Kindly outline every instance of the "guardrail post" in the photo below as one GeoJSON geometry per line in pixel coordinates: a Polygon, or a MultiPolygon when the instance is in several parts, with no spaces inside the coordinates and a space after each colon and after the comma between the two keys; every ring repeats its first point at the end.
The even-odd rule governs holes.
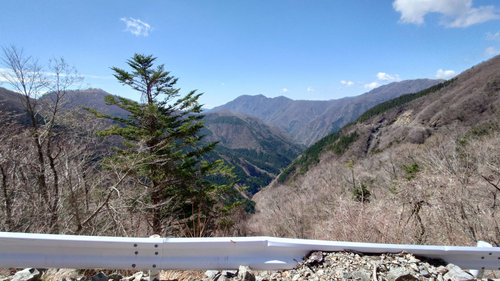
{"type": "MultiPolygon", "coordinates": [[[[160,279],[159,275],[160,271],[157,269],[153,269],[155,270],[149,270],[149,281],[159,281],[160,279]]],[[[152,235],[148,238],[160,238],[160,235],[156,234],[152,235]]]]}
{"type": "MultiPolygon", "coordinates": [[[[482,278],[482,277],[484,273],[484,268],[482,269],[478,269],[470,270],[470,272],[474,277],[478,278],[482,278]]],[[[488,248],[493,247],[491,244],[484,241],[478,241],[477,243],[477,247],[482,248],[488,248]]]]}

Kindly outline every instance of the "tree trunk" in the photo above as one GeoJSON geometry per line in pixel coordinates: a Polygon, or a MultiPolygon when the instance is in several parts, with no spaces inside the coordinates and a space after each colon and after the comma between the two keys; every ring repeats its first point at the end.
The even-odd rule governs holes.
{"type": "Polygon", "coordinates": [[[50,167],[53,175],[54,180],[53,187],[53,198],[52,203],[50,207],[50,232],[58,234],[60,230],[59,227],[58,218],[58,210],[60,198],[59,191],[59,176],[57,170],[55,166],[55,158],[50,155],[50,151],[47,151],[49,162],[50,167]]]}
{"type": "Polygon", "coordinates": [[[160,191],[157,186],[154,186],[153,189],[154,190],[151,195],[152,208],[151,212],[152,216],[152,228],[153,234],[163,235],[162,234],[163,227],[162,225],[161,212],[161,208],[159,208],[161,201],[161,195],[160,191]]]}
{"type": "Polygon", "coordinates": [[[6,219],[5,217],[5,222],[7,229],[7,231],[12,231],[14,230],[14,226],[13,224],[11,211],[12,209],[12,204],[10,196],[8,192],[7,181],[7,175],[3,166],[0,166],[0,170],[2,177],[2,189],[4,197],[4,203],[5,213],[6,219]]]}

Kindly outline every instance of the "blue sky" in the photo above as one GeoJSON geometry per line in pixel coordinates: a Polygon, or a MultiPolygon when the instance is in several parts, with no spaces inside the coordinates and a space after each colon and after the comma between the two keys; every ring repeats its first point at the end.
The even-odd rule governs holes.
{"type": "Polygon", "coordinates": [[[362,94],[374,87],[395,81],[419,78],[449,78],[480,62],[500,53],[500,4],[498,0],[333,0],[329,1],[261,0],[251,1],[217,0],[84,1],[68,0],[52,1],[0,0],[0,46],[5,47],[15,45],[44,63],[53,57],[63,57],[86,78],[82,88],[101,88],[111,93],[138,100],[139,96],[131,90],[118,84],[112,76],[111,66],[126,67],[125,61],[135,53],[154,54],[179,81],[178,85],[184,93],[196,89],[204,93],[200,102],[209,107],[220,105],[242,95],[262,94],[269,97],[282,95],[294,99],[326,100],[362,94]]]}

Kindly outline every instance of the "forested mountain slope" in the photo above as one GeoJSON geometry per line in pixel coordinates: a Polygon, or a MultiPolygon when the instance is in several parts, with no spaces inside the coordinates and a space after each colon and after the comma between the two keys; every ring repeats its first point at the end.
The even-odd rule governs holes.
{"type": "Polygon", "coordinates": [[[479,240],[488,241],[498,246],[500,242],[500,186],[500,55],[466,71],[455,78],[425,91],[400,97],[374,107],[361,116],[357,121],[322,139],[299,156],[281,178],[254,196],[257,212],[249,222],[252,234],[303,237],[324,239],[400,243],[473,245],[479,240]]]}
{"type": "Polygon", "coordinates": [[[230,165],[235,167],[233,170],[237,176],[240,184],[247,186],[247,194],[251,196],[263,187],[270,183],[287,165],[303,151],[303,147],[297,144],[278,128],[274,128],[253,117],[238,115],[226,111],[210,112],[205,115],[205,127],[202,133],[206,135],[206,141],[218,141],[219,144],[211,154],[211,157],[224,159],[230,165]]]}

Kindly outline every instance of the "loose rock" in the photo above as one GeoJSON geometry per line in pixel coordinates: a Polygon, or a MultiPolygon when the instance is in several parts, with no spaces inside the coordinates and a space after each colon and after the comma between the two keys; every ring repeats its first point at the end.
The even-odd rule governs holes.
{"type": "Polygon", "coordinates": [[[238,280],[245,281],[254,281],[256,280],[255,276],[248,266],[240,266],[238,270],[238,276],[237,274],[238,280]]]}
{"type": "Polygon", "coordinates": [[[92,281],[108,281],[108,277],[102,272],[97,273],[96,275],[92,276],[92,281]]]}
{"type": "Polygon", "coordinates": [[[455,265],[451,264],[450,264],[446,267],[449,271],[443,276],[445,280],[456,281],[464,281],[475,280],[475,278],[470,274],[464,271],[459,267],[455,265]]]}
{"type": "Polygon", "coordinates": [[[36,281],[40,280],[41,274],[42,273],[38,270],[34,268],[27,268],[23,270],[16,273],[11,280],[12,281],[36,281]]]}

